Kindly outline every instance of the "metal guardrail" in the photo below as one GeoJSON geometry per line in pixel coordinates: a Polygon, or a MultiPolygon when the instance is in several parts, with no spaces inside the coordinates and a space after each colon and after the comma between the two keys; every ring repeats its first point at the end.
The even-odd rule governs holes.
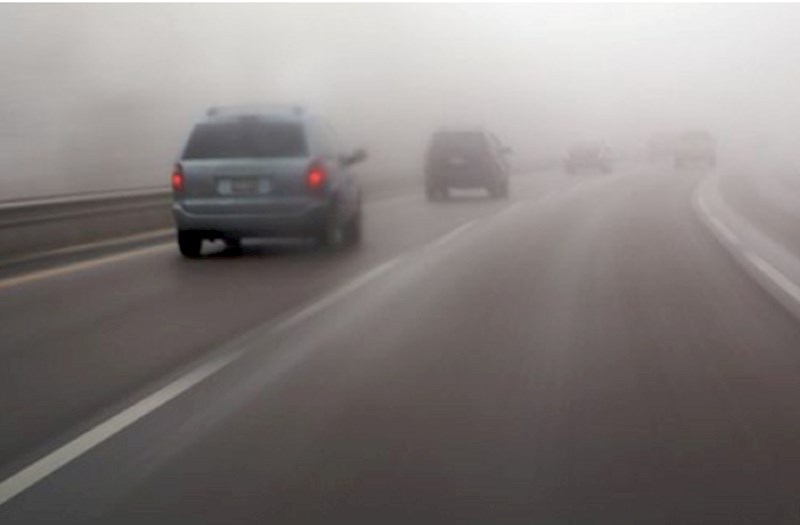
{"type": "MultiPolygon", "coordinates": [[[[0,202],[0,262],[73,246],[114,239],[169,228],[173,225],[171,209],[172,193],[169,187],[151,187],[132,190],[100,192],[0,202]]],[[[363,177],[363,187],[366,195],[370,196],[411,188],[418,182],[413,177],[394,177],[375,179],[363,177]]]]}
{"type": "Polygon", "coordinates": [[[171,195],[169,188],[160,187],[134,190],[96,193],[11,201],[0,203],[0,228],[11,228],[46,222],[52,222],[101,215],[135,212],[161,206],[169,206],[171,195]]]}
{"type": "Polygon", "coordinates": [[[133,190],[104,192],[1,202],[0,207],[0,260],[6,260],[67,247],[118,238],[169,227],[172,221],[170,208],[171,192],[169,188],[159,187],[133,190]]]}
{"type": "MultiPolygon", "coordinates": [[[[130,190],[99,192],[0,202],[0,262],[68,247],[102,241],[169,228],[173,225],[171,206],[172,193],[170,187],[149,187],[130,190]]],[[[361,176],[362,187],[367,198],[417,188],[422,192],[423,176],[405,173],[401,175],[375,177],[361,176]]],[[[536,166],[528,166],[529,171],[540,171],[549,167],[549,163],[543,162],[536,166]]]]}

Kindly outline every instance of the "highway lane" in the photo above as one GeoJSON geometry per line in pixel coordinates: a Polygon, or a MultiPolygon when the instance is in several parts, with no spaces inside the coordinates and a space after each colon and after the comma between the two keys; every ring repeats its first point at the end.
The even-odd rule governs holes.
{"type": "Polygon", "coordinates": [[[551,173],[522,178],[512,202],[496,202],[474,195],[435,207],[427,205],[418,189],[366,202],[365,242],[358,250],[326,255],[298,245],[251,244],[242,257],[220,251],[203,261],[182,260],[173,242],[82,261],[67,258],[66,266],[44,267],[39,260],[27,274],[4,275],[0,282],[0,363],[0,474],[12,471],[142,394],[167,375],[255,326],[299,306],[370,267],[445,234],[467,222],[494,213],[520,199],[536,198],[568,182],[551,173]]]}
{"type": "MultiPolygon", "coordinates": [[[[515,207],[469,200],[441,205],[415,204],[422,238],[330,278],[340,284],[388,259],[398,261],[387,273],[298,323],[262,336],[242,359],[0,507],[1,523],[244,523],[563,523],[674,523],[741,522],[796,523],[800,517],[796,495],[800,469],[800,324],[743,272],[691,212],[691,194],[702,174],[638,166],[609,178],[583,177],[556,185],[561,190],[543,199],[541,187],[518,194],[515,207]],[[469,221],[470,227],[438,244],[434,239],[469,221]]],[[[244,287],[260,257],[203,261],[167,274],[183,284],[181,306],[217,296],[192,287],[225,264],[227,280],[244,287]]],[[[301,257],[279,264],[308,275],[310,267],[339,265],[301,257]]],[[[384,209],[375,221],[386,219],[385,230],[372,232],[394,239],[403,222],[384,209]]],[[[201,309],[176,314],[173,320],[207,319],[201,309]]],[[[115,269],[125,275],[149,270],[145,267],[115,269]]],[[[410,204],[396,203],[405,219],[410,204]]]]}

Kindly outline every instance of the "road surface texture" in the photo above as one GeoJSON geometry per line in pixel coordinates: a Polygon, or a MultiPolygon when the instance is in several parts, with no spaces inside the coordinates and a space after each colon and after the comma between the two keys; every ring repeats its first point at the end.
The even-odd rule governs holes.
{"type": "Polygon", "coordinates": [[[180,381],[212,357],[238,352],[232,363],[82,453],[0,506],[0,523],[195,524],[246,523],[489,523],[797,523],[800,519],[800,337],[799,322],[743,271],[692,211],[692,194],[704,173],[630,163],[611,175],[534,175],[516,178],[509,202],[467,194],[442,203],[426,203],[418,192],[368,203],[365,244],[358,250],[323,255],[302,247],[255,245],[240,256],[221,252],[199,261],[181,260],[172,244],[145,249],[97,264],[47,273],[33,279],[0,281],[0,471],[4,479],[173,381],[180,381]],[[259,326],[253,336],[230,343],[259,326]]]}

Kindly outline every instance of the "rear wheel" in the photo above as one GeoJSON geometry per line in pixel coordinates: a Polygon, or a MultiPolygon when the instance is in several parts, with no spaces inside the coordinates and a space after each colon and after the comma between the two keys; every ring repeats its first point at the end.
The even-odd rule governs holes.
{"type": "Polygon", "coordinates": [[[362,233],[362,214],[360,206],[345,226],[343,234],[343,240],[345,245],[350,246],[356,246],[361,243],[362,233]]]}
{"type": "Polygon", "coordinates": [[[439,193],[436,188],[429,185],[427,186],[426,187],[426,197],[428,201],[438,201],[439,199],[439,193]]]}
{"type": "Polygon", "coordinates": [[[489,195],[494,199],[500,199],[508,197],[508,182],[496,182],[496,183],[488,187],[489,195]]]}
{"type": "Polygon", "coordinates": [[[449,191],[446,186],[433,184],[426,185],[426,196],[429,201],[439,201],[447,199],[449,195],[449,191]]]}
{"type": "Polygon", "coordinates": [[[224,240],[228,251],[235,253],[241,253],[242,251],[241,239],[236,237],[226,237],[224,240]]]}
{"type": "Polygon", "coordinates": [[[191,258],[196,258],[200,257],[202,247],[203,237],[199,232],[191,231],[186,231],[180,230],[178,233],[178,243],[180,252],[184,257],[191,258]]]}
{"type": "Polygon", "coordinates": [[[506,179],[501,186],[501,198],[506,199],[508,199],[509,195],[509,183],[506,179]]]}
{"type": "Polygon", "coordinates": [[[324,223],[320,228],[314,237],[317,245],[323,249],[334,249],[338,248],[343,244],[345,235],[344,226],[340,223],[340,219],[337,205],[332,205],[328,212],[324,223]]]}

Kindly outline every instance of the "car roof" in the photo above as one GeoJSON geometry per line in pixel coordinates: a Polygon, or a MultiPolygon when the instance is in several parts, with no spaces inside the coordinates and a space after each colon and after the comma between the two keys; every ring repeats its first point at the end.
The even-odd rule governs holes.
{"type": "Polygon", "coordinates": [[[597,141],[590,140],[586,141],[582,141],[573,143],[570,147],[571,150],[590,149],[594,150],[597,149],[605,149],[605,144],[601,141],[597,141]]]}
{"type": "Polygon", "coordinates": [[[260,119],[276,120],[301,123],[315,117],[311,115],[301,106],[293,105],[261,104],[254,105],[218,106],[211,106],[200,120],[205,123],[235,120],[245,117],[260,119]]]}
{"type": "Polygon", "coordinates": [[[712,135],[708,131],[700,129],[689,129],[691,130],[686,130],[681,134],[681,138],[696,138],[711,139],[712,135]]]}
{"type": "Polygon", "coordinates": [[[484,128],[480,127],[457,127],[452,128],[440,128],[433,134],[438,135],[461,134],[471,133],[476,134],[486,134],[487,132],[484,128]]]}

